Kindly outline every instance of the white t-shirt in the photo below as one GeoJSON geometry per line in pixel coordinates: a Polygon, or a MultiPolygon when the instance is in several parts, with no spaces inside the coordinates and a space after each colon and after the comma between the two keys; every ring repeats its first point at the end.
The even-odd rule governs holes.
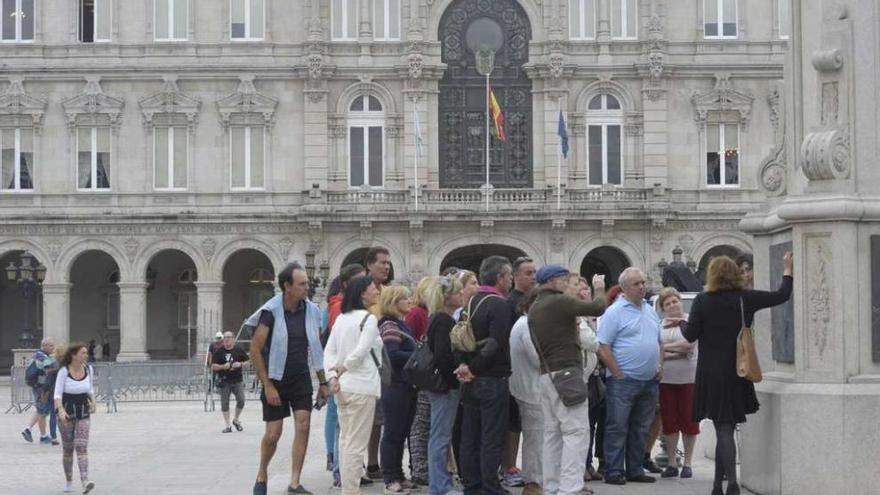
{"type": "Polygon", "coordinates": [[[510,334],[510,346],[511,374],[509,381],[510,393],[517,399],[523,402],[536,405],[540,404],[540,388],[539,383],[540,371],[539,357],[531,339],[527,316],[523,315],[515,322],[510,334]]]}
{"type": "Polygon", "coordinates": [[[371,349],[376,359],[381,359],[383,343],[379,335],[376,316],[370,315],[364,320],[369,313],[365,310],[356,310],[337,316],[324,353],[324,363],[328,379],[336,377],[336,372],[332,368],[342,363],[347,369],[339,379],[340,391],[347,393],[355,393],[377,397],[381,397],[381,380],[378,368],[370,353],[371,349]],[[364,322],[362,331],[360,323],[364,322]]]}
{"type": "Polygon", "coordinates": [[[58,370],[55,384],[54,399],[62,399],[64,393],[71,394],[93,394],[94,392],[92,381],[93,371],[92,367],[88,365],[88,371],[86,376],[80,380],[76,380],[71,377],[68,371],[68,367],[63,367],[58,370]]]}
{"type": "MultiPolygon", "coordinates": [[[[668,359],[664,361],[662,383],[671,384],[686,384],[695,382],[695,378],[697,362],[697,348],[695,346],[685,359],[668,359]]],[[[661,335],[664,344],[679,342],[687,342],[683,335],[679,326],[675,326],[668,328],[661,328],[661,335]]],[[[687,320],[687,315],[685,314],[683,319],[687,320]]]]}

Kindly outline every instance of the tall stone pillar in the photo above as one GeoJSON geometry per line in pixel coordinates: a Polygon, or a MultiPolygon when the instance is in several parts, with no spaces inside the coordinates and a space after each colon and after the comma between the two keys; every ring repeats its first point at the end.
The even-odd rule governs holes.
{"type": "Polygon", "coordinates": [[[67,343],[70,339],[70,310],[69,305],[71,283],[48,283],[44,282],[42,285],[43,305],[43,331],[44,337],[51,337],[58,343],[67,343]]]}
{"type": "Polygon", "coordinates": [[[148,284],[144,282],[120,282],[118,286],[120,293],[120,350],[117,356],[117,361],[139,361],[150,360],[147,352],[146,329],[146,291],[148,284]]]}
{"type": "Polygon", "coordinates": [[[223,304],[223,291],[224,281],[199,281],[195,283],[197,290],[198,312],[197,318],[198,326],[197,347],[196,356],[201,357],[203,352],[207,352],[207,348],[216,332],[229,330],[237,333],[238,328],[222,328],[223,316],[222,310],[223,304]]]}
{"type": "Polygon", "coordinates": [[[755,274],[758,288],[777,286],[783,251],[792,249],[795,259],[793,303],[760,313],[756,319],[765,378],[757,387],[761,408],[743,427],[741,451],[743,485],[760,494],[850,493],[876,493],[880,482],[880,438],[875,414],[880,408],[880,338],[880,299],[880,248],[880,217],[880,169],[877,165],[880,51],[875,39],[880,13],[874,0],[827,0],[792,3],[792,32],[786,62],[784,153],[772,153],[759,170],[759,182],[771,197],[763,212],[746,216],[740,227],[755,235],[755,274]]]}

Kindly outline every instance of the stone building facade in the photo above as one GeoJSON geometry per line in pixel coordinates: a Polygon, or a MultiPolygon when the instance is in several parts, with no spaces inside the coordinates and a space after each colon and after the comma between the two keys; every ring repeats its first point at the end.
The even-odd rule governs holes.
{"type": "MultiPolygon", "coordinates": [[[[586,273],[601,271],[613,276],[629,264],[647,267],[653,283],[660,281],[656,266],[678,245],[696,266],[712,253],[751,251],[751,238],[737,231],[738,220],[784,188],[776,163],[784,152],[780,117],[788,0],[149,0],[134,5],[117,0],[18,0],[11,3],[0,30],[0,123],[3,151],[0,197],[0,264],[16,266],[25,250],[47,268],[33,319],[36,335],[109,342],[113,359],[141,359],[180,356],[187,343],[198,345],[219,329],[236,329],[245,313],[272,290],[273,273],[288,260],[309,260],[333,274],[346,261],[358,259],[366,246],[381,244],[390,248],[397,280],[410,282],[452,264],[466,264],[492,252],[565,264],[586,273]],[[485,80],[476,73],[475,50],[494,48],[493,89],[505,114],[506,142],[490,137],[490,188],[485,188],[485,80]],[[558,133],[561,110],[571,151],[562,159],[558,133]]],[[[0,366],[17,344],[23,321],[21,293],[4,277],[0,287],[0,366]]]]}

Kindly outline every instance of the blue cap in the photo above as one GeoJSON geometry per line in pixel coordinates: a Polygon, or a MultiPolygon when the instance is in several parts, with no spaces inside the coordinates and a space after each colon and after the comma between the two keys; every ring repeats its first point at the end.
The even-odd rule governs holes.
{"type": "Polygon", "coordinates": [[[537,271],[536,278],[537,283],[543,284],[554,278],[561,276],[565,276],[570,273],[568,269],[560,265],[554,264],[546,265],[542,267],[537,271]]]}

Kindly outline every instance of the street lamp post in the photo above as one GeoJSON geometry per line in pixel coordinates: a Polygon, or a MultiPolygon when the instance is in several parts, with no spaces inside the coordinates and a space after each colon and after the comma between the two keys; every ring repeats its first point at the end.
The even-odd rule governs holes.
{"type": "Polygon", "coordinates": [[[41,263],[35,265],[35,258],[29,253],[25,251],[20,255],[20,261],[18,265],[11,261],[5,269],[8,281],[13,282],[17,288],[21,291],[23,299],[24,321],[22,332],[19,337],[19,344],[21,348],[32,348],[36,346],[35,337],[32,331],[31,316],[31,302],[40,288],[46,273],[46,267],[41,263]]]}
{"type": "Polygon", "coordinates": [[[310,250],[305,253],[306,261],[305,268],[309,282],[309,298],[313,299],[318,288],[326,288],[326,284],[329,273],[329,264],[325,259],[321,262],[320,267],[316,267],[315,263],[316,259],[316,251],[310,250]],[[319,270],[316,274],[316,269],[319,270]]]}

